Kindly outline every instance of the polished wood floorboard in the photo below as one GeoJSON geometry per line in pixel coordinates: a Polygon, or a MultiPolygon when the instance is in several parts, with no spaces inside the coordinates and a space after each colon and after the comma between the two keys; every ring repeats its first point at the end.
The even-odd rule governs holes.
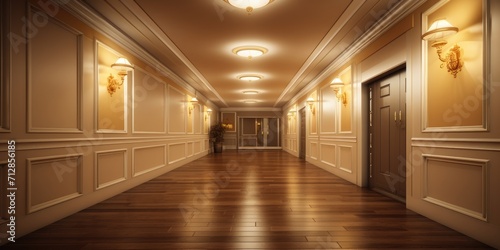
{"type": "Polygon", "coordinates": [[[3,246],[7,249],[232,249],[421,249],[488,249],[488,246],[406,209],[404,204],[367,189],[358,187],[283,151],[234,151],[206,156],[98,204],[18,239],[16,243],[3,246]]]}

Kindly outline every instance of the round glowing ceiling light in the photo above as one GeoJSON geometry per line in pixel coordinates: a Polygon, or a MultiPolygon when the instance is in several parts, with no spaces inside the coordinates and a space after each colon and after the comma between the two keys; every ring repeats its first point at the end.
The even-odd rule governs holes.
{"type": "Polygon", "coordinates": [[[258,91],[243,91],[244,94],[251,95],[255,95],[259,93],[258,91]]]}
{"type": "Polygon", "coordinates": [[[262,78],[261,76],[257,75],[241,75],[243,76],[239,76],[238,79],[246,81],[254,81],[261,80],[262,78]]]}
{"type": "Polygon", "coordinates": [[[255,100],[244,100],[245,103],[249,103],[249,104],[253,103],[257,103],[257,101],[255,100]]]}
{"type": "Polygon", "coordinates": [[[232,50],[233,53],[239,56],[246,57],[249,59],[260,56],[266,53],[267,53],[268,50],[266,48],[258,46],[240,46],[242,47],[237,47],[232,50]]]}
{"type": "Polygon", "coordinates": [[[249,14],[255,9],[263,7],[269,4],[275,0],[223,0],[227,3],[228,3],[233,6],[241,9],[245,9],[248,13],[249,14]]]}

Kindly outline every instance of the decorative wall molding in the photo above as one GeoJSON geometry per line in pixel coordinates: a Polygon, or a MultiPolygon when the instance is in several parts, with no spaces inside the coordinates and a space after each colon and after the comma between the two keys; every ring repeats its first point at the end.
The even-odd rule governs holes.
{"type": "MultiPolygon", "coordinates": [[[[127,178],[127,168],[128,164],[127,153],[127,149],[117,149],[113,150],[99,151],[94,152],[94,161],[95,187],[95,191],[118,183],[125,181],[127,178]],[[114,166],[110,165],[117,162],[109,162],[101,164],[101,160],[105,160],[102,158],[111,156],[116,155],[121,156],[122,163],[121,166],[122,175],[114,179],[108,180],[101,182],[101,179],[103,179],[103,176],[101,176],[101,168],[109,168],[114,166]]],[[[111,169],[110,172],[117,172],[112,170],[120,170],[118,169],[111,169]]]]}
{"type": "Polygon", "coordinates": [[[320,155],[320,161],[325,164],[332,167],[337,167],[337,154],[338,156],[337,149],[337,145],[335,144],[326,143],[320,142],[319,146],[320,152],[319,157],[320,155]]]}
{"type": "Polygon", "coordinates": [[[152,75],[143,69],[135,65],[134,72],[134,83],[132,86],[132,104],[134,108],[132,108],[132,134],[163,134],[167,133],[167,113],[166,104],[168,95],[167,88],[168,84],[164,82],[156,76],[152,75]],[[150,108],[162,107],[164,109],[160,112],[152,112],[149,109],[146,113],[146,117],[151,116],[158,117],[162,120],[163,124],[162,130],[156,131],[145,131],[137,129],[138,125],[137,122],[141,121],[147,123],[149,122],[144,119],[140,119],[137,113],[137,106],[140,106],[141,104],[145,105],[149,104],[150,108]],[[163,92],[161,100],[152,98],[151,95],[157,94],[157,92],[163,92]],[[162,102],[163,105],[158,105],[162,102]]]}
{"type": "Polygon", "coordinates": [[[135,177],[148,173],[163,167],[167,166],[167,162],[166,145],[162,144],[163,145],[154,145],[138,147],[132,147],[132,176],[135,177]],[[141,155],[142,152],[145,155],[141,155]]]}
{"type": "Polygon", "coordinates": [[[27,180],[27,213],[29,214],[56,205],[83,195],[83,154],[70,154],[66,155],[61,155],[44,157],[26,158],[27,180]],[[43,170],[35,169],[37,168],[44,168],[43,170]],[[42,193],[45,197],[40,197],[42,193]]]}
{"type": "Polygon", "coordinates": [[[353,168],[357,166],[354,165],[355,160],[354,155],[354,148],[353,146],[339,145],[338,144],[338,149],[339,155],[338,153],[339,158],[338,163],[339,161],[339,169],[350,174],[354,173],[353,172],[353,168]]]}
{"type": "MultiPolygon", "coordinates": [[[[83,36],[81,32],[51,17],[47,17],[47,23],[44,29],[38,29],[37,36],[27,41],[27,120],[28,132],[35,133],[82,133],[83,125],[82,99],[83,93],[82,83],[83,59],[83,36]],[[65,43],[65,46],[61,46],[61,38],[51,43],[46,43],[47,39],[55,35],[61,36],[63,33],[74,38],[75,44],[65,43]],[[37,66],[48,62],[51,59],[51,66],[60,68],[58,74],[52,74],[49,72],[40,72],[42,68],[37,66]],[[73,63],[75,68],[69,70],[72,65],[62,65],[72,59],[70,55],[75,57],[73,63]],[[56,50],[60,53],[51,53],[52,57],[48,58],[48,53],[56,50]],[[61,98],[53,98],[51,94],[60,95],[61,98]],[[61,115],[59,114],[67,110],[68,115],[61,115]],[[68,111],[67,108],[73,106],[75,110],[68,111]],[[32,93],[36,90],[45,92],[32,93]],[[36,100],[35,98],[39,99],[42,97],[46,99],[36,100]],[[55,34],[47,32],[60,32],[55,34]],[[75,74],[70,74],[73,69],[75,74]],[[53,63],[59,60],[59,64],[53,63]],[[70,101],[66,103],[60,103],[64,101],[70,101]],[[60,60],[63,58],[67,59],[64,61],[60,60]],[[42,47],[44,49],[35,49],[42,47]],[[56,127],[61,124],[61,127],[56,127]]],[[[29,3],[27,13],[30,20],[38,16],[41,11],[35,6],[29,3]]]]}
{"type": "Polygon", "coordinates": [[[172,143],[168,144],[168,157],[169,161],[168,164],[174,164],[183,160],[187,158],[186,145],[188,145],[184,142],[180,142],[182,143],[172,143]]]}
{"type": "Polygon", "coordinates": [[[433,204],[452,210],[483,221],[487,221],[487,204],[488,198],[487,194],[488,186],[488,159],[481,159],[427,154],[422,154],[423,162],[423,181],[422,186],[423,190],[422,199],[433,204]],[[450,180],[450,177],[455,179],[450,180]]]}
{"type": "MultiPolygon", "coordinates": [[[[11,105],[11,86],[12,82],[11,75],[11,58],[12,48],[6,43],[4,39],[0,39],[0,49],[1,53],[0,60],[0,64],[2,68],[0,70],[0,133],[7,132],[11,132],[11,105]]],[[[0,35],[2,38],[7,37],[10,30],[10,21],[11,17],[10,6],[10,1],[2,1],[0,4],[0,11],[1,15],[0,20],[0,35]]]]}

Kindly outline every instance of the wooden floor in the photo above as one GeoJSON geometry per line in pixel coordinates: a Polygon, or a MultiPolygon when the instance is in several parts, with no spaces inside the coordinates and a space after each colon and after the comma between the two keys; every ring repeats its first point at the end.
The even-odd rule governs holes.
{"type": "Polygon", "coordinates": [[[226,151],[221,154],[209,155],[37,231],[18,239],[15,244],[6,244],[5,249],[232,249],[386,249],[390,248],[409,249],[489,249],[485,245],[406,209],[405,205],[374,192],[351,184],[319,168],[298,159],[282,151],[226,151]]]}

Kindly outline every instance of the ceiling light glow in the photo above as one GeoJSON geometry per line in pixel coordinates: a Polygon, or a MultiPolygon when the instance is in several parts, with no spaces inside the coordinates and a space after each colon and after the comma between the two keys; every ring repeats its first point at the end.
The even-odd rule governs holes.
{"type": "Polygon", "coordinates": [[[261,76],[257,75],[241,75],[243,76],[239,76],[238,79],[246,81],[254,81],[261,80],[262,78],[261,76]]]}
{"type": "Polygon", "coordinates": [[[255,95],[259,93],[258,91],[243,91],[244,94],[251,95],[255,95]]]}
{"type": "Polygon", "coordinates": [[[242,47],[237,47],[232,50],[233,53],[239,56],[248,58],[249,59],[260,56],[266,53],[267,53],[268,50],[266,48],[258,46],[240,46],[242,47]]]}
{"type": "Polygon", "coordinates": [[[263,7],[274,1],[275,0],[223,0],[233,6],[241,9],[245,9],[248,13],[249,14],[255,9],[263,7]]]}

